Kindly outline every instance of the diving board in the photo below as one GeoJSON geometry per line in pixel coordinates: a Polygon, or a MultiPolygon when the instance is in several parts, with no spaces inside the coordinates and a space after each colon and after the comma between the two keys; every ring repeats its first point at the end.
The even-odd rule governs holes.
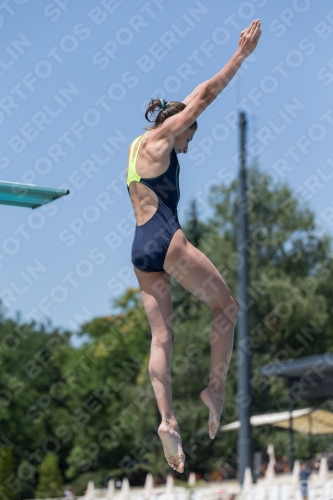
{"type": "Polygon", "coordinates": [[[37,186],[36,185],[20,183],[0,181],[0,204],[33,208],[37,208],[70,193],[69,190],[60,189],[37,186]]]}

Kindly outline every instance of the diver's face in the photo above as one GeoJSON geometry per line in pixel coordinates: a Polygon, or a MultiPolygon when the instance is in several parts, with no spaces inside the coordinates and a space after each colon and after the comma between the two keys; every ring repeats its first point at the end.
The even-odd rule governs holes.
{"type": "Polygon", "coordinates": [[[176,136],[176,141],[175,139],[174,147],[176,154],[183,153],[187,153],[188,149],[188,145],[191,140],[192,140],[194,135],[196,131],[195,128],[188,128],[188,129],[176,136]]]}

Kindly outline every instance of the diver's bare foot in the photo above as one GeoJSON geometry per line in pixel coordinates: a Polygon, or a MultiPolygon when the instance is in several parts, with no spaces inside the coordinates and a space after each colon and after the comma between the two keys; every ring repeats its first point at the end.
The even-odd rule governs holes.
{"type": "Polygon", "coordinates": [[[165,456],[168,463],[172,468],[178,472],[182,473],[184,470],[184,466],[185,456],[183,452],[182,447],[181,439],[178,425],[173,426],[166,422],[162,421],[159,427],[158,432],[160,438],[162,442],[165,456]]]}
{"type": "Polygon", "coordinates": [[[205,403],[209,410],[209,417],[208,421],[209,435],[211,439],[214,439],[218,430],[223,407],[224,393],[222,395],[218,395],[212,391],[208,387],[201,392],[201,400],[205,403]]]}

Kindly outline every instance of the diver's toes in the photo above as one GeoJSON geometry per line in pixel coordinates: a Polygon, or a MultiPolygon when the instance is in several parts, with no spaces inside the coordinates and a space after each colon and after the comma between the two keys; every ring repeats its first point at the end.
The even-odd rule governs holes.
{"type": "Polygon", "coordinates": [[[182,462],[180,463],[179,463],[176,470],[178,470],[176,471],[180,473],[184,472],[184,463],[182,462]]]}

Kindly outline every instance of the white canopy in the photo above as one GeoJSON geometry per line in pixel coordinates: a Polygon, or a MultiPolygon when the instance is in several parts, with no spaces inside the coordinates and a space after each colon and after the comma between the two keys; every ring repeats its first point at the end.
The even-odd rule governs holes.
{"type": "MultiPolygon", "coordinates": [[[[328,434],[333,433],[333,413],[322,409],[308,408],[292,410],[292,424],[293,430],[308,434],[328,434]]],[[[290,411],[286,411],[284,412],[280,412],[267,414],[255,415],[250,418],[251,425],[254,427],[266,425],[271,425],[288,429],[289,427],[290,411]]],[[[239,421],[234,422],[220,427],[220,431],[224,432],[229,431],[236,430],[241,426],[239,421]]]]}

